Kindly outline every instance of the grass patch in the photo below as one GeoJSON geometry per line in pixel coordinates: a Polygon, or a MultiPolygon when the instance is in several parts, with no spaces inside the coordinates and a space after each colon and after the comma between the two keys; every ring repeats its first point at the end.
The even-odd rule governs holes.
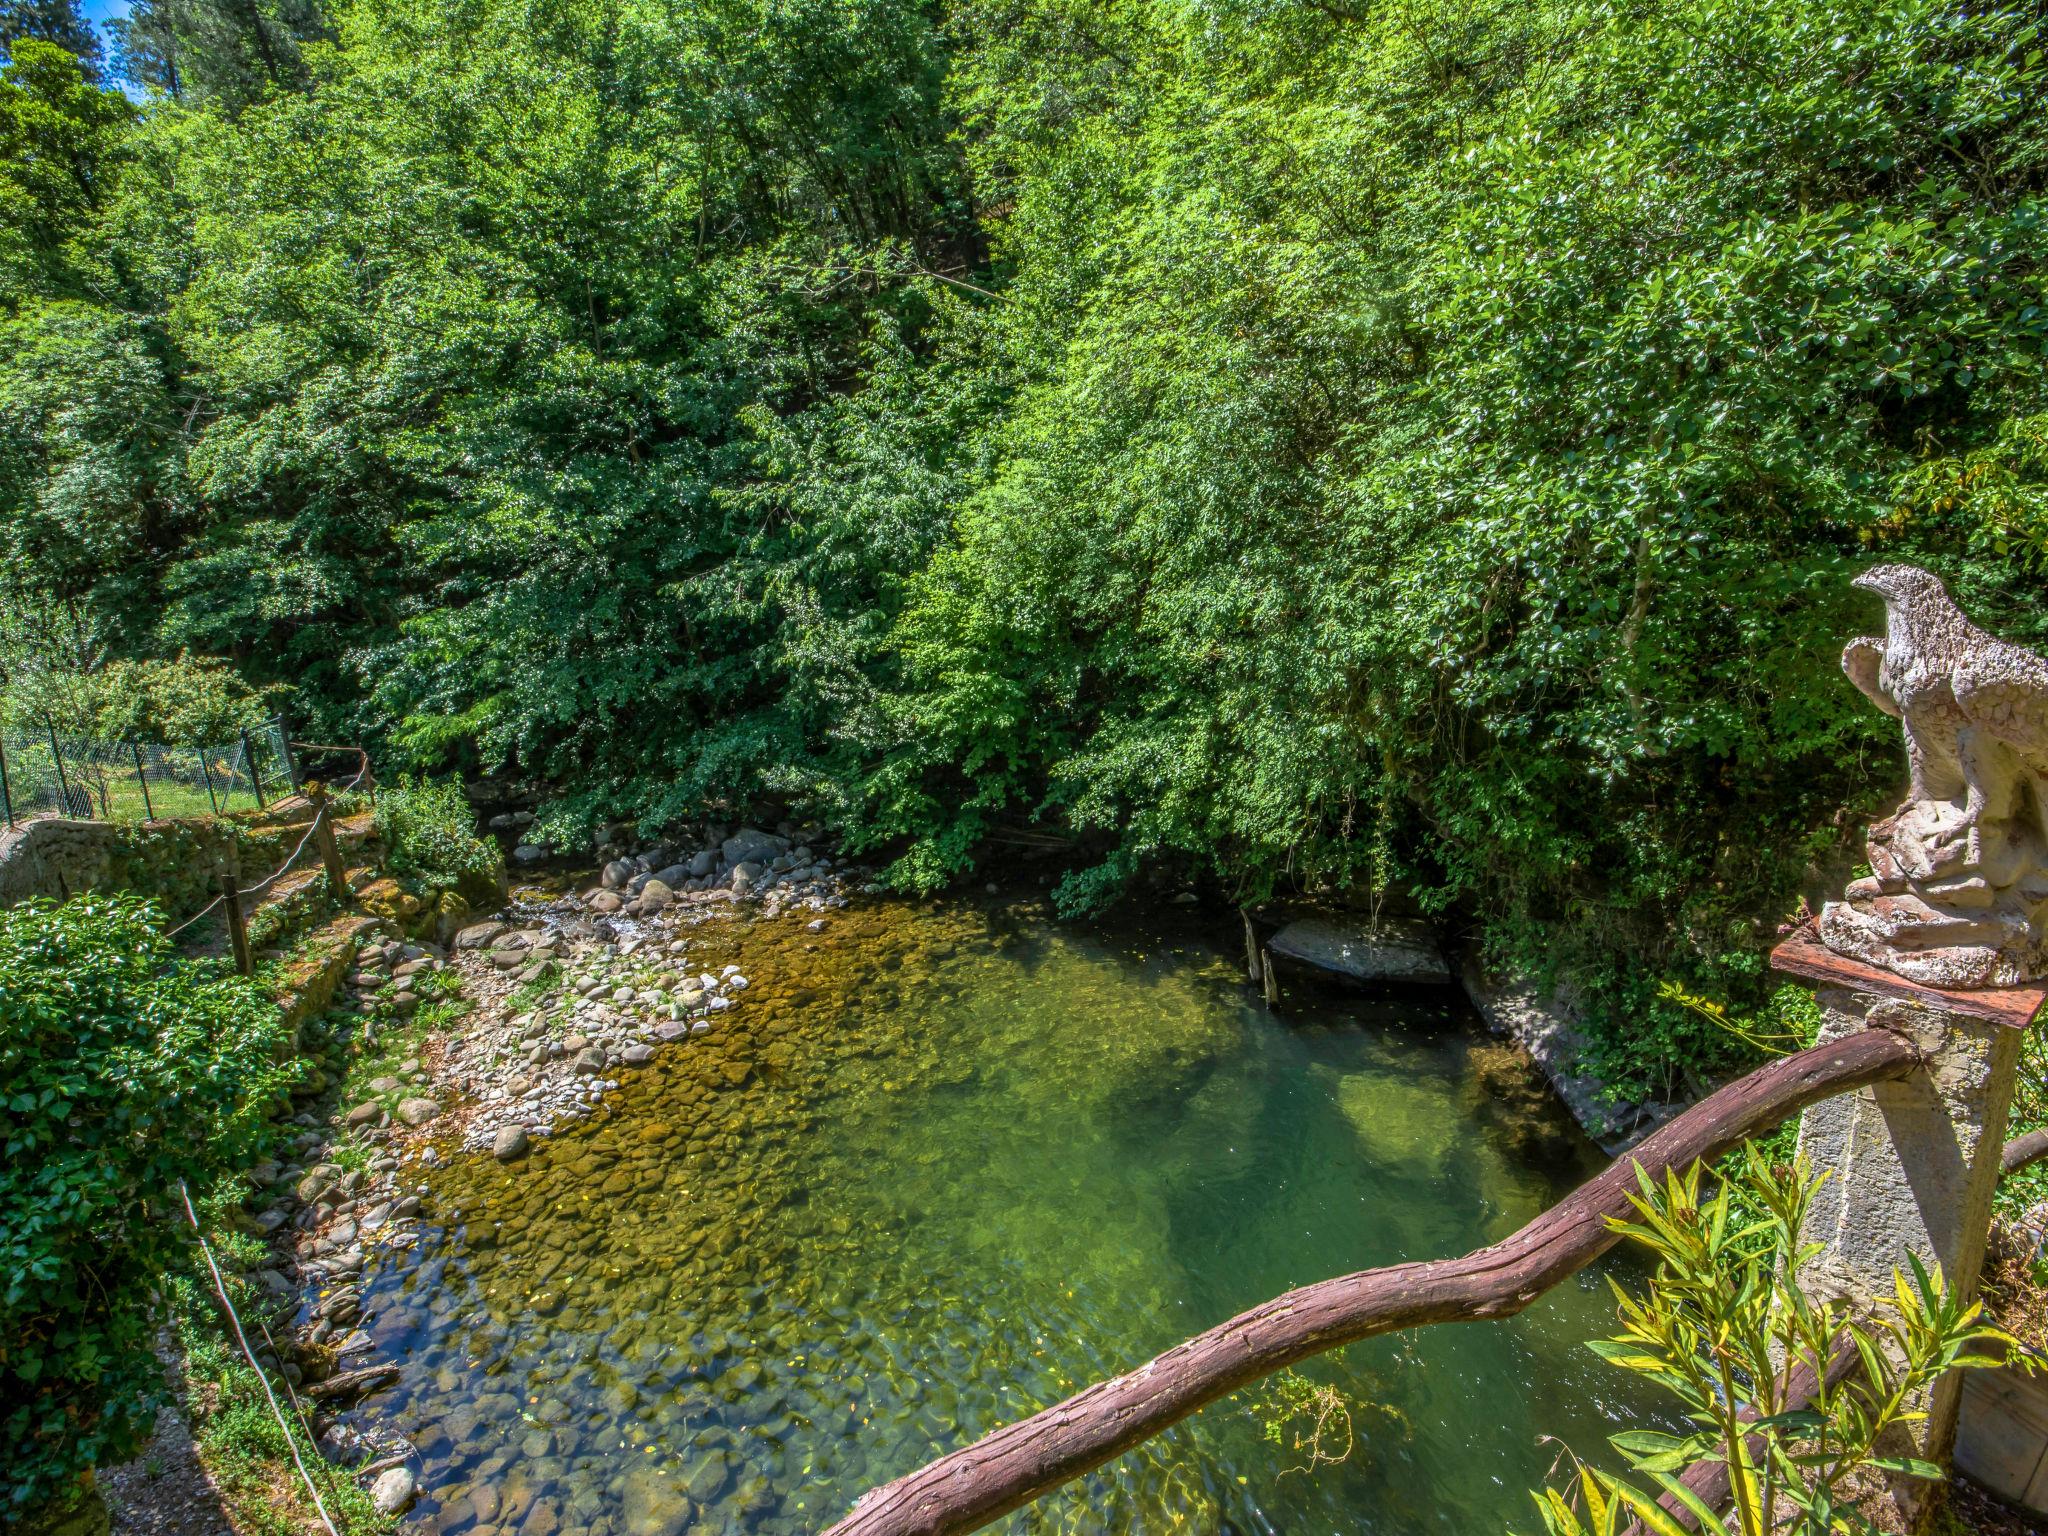
{"type": "Polygon", "coordinates": [[[339,1046],[346,1065],[341,1078],[341,1106],[345,1109],[373,1101],[392,1111],[402,1099],[419,1095],[420,1086],[407,1081],[400,1069],[407,1060],[419,1058],[427,1041],[454,1028],[471,1011],[472,1003],[463,995],[460,975],[451,969],[415,973],[413,992],[419,1003],[408,1013],[394,1006],[395,990],[387,985],[362,1013],[338,1012],[328,1015],[322,1024],[339,1046]],[[400,1079],[397,1089],[375,1090],[370,1084],[383,1077],[400,1079]]]}
{"type": "MultiPolygon", "coordinates": [[[[377,1514],[368,1494],[347,1471],[333,1466],[317,1451],[305,1419],[296,1416],[287,1384],[273,1377],[273,1386],[290,1428],[290,1439],[269,1408],[261,1383],[231,1336],[203,1256],[194,1244],[188,1265],[168,1276],[165,1287],[173,1330],[183,1362],[186,1414],[200,1458],[213,1479],[241,1536],[307,1536],[322,1531],[312,1499],[291,1460],[292,1440],[341,1536],[370,1536],[393,1529],[395,1521],[377,1514]]],[[[245,1274],[268,1257],[262,1244],[230,1225],[237,1200],[229,1193],[201,1203],[201,1219],[252,1347],[263,1349],[262,1323],[273,1303],[245,1274]]]]}

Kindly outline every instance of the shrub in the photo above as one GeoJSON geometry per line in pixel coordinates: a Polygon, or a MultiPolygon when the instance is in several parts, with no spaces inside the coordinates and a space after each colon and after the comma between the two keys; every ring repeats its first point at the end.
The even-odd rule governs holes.
{"type": "Polygon", "coordinates": [[[253,985],[175,956],[152,904],[123,895],[85,897],[57,907],[37,900],[0,913],[0,1224],[0,1497],[1,1525],[62,1492],[80,1473],[131,1454],[147,1434],[162,1384],[152,1350],[158,1279],[176,1260],[183,1240],[175,1203],[179,1181],[202,1183],[253,1158],[266,1134],[266,1111],[293,1071],[277,1059],[287,1034],[280,1013],[253,985]]]}
{"type": "Polygon", "coordinates": [[[473,813],[455,781],[405,777],[396,786],[379,793],[375,826],[386,847],[388,869],[402,880],[434,887],[455,888],[474,900],[495,893],[503,864],[496,845],[473,832],[473,813]]]}
{"type": "Polygon", "coordinates": [[[1950,1369],[1994,1365],[2012,1339],[1912,1255],[1910,1276],[1894,1272],[1894,1295],[1859,1321],[1845,1301],[1810,1297],[1794,1278],[1817,1249],[1798,1237],[1820,1183],[1801,1159],[1776,1167],[1752,1145],[1744,1148],[1740,1169],[1704,1200],[1699,1166],[1655,1184],[1640,1168],[1635,1221],[1611,1220],[1608,1226],[1646,1248],[1659,1261],[1646,1296],[1635,1300],[1615,1284],[1623,1331],[1589,1346],[1606,1360],[1660,1384],[1682,1403],[1690,1433],[1631,1430],[1610,1438],[1635,1476],[1622,1479],[1573,1459],[1565,1490],[1545,1489],[1534,1496],[1549,1536],[1615,1536],[1639,1520],[1652,1531],[1680,1531],[1656,1500],[1671,1494],[1699,1519],[1701,1530],[1722,1530],[1725,1523],[1680,1481],[1683,1471],[1704,1461],[1728,1464],[1732,1527],[1743,1536],[1830,1536],[1877,1531],[1853,1502],[1870,1471],[1931,1480],[1944,1475],[1934,1463],[1896,1454],[1903,1425],[1920,1416],[1923,1396],[1950,1369]],[[1805,1403],[1792,1400],[1792,1364],[1821,1384],[1805,1403]],[[1828,1363],[1847,1347],[1856,1357],[1844,1377],[1830,1382],[1828,1363]],[[1744,1206],[1763,1214],[1752,1222],[1738,1214],[1744,1206]]]}

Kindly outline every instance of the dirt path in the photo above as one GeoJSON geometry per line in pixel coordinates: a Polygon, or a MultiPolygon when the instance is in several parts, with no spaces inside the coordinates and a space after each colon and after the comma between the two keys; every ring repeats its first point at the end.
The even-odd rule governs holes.
{"type": "Polygon", "coordinates": [[[188,1428],[177,1408],[168,1405],[160,1413],[150,1442],[136,1459],[102,1474],[98,1481],[112,1517],[112,1536],[236,1536],[217,1489],[201,1463],[188,1428]]]}

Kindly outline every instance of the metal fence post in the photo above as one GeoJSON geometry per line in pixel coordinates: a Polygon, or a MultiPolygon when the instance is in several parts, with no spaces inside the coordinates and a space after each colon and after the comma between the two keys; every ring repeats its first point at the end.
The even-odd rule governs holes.
{"type": "Polygon", "coordinates": [[[303,794],[305,787],[299,766],[290,743],[281,713],[273,716],[272,724],[277,736],[278,746],[285,765],[288,780],[295,794],[303,794]]]}
{"type": "MultiPolygon", "coordinates": [[[[68,818],[75,813],[67,777],[64,770],[63,758],[53,720],[46,715],[46,721],[60,793],[60,808],[62,815],[68,818]]],[[[90,819],[90,806],[88,802],[88,810],[86,819],[90,819]]]]}
{"type": "Polygon", "coordinates": [[[131,750],[137,773],[139,786],[145,809],[145,819],[151,820],[155,819],[147,782],[143,758],[138,743],[131,738],[131,750]]]}
{"type": "Polygon", "coordinates": [[[237,969],[243,977],[253,976],[253,960],[250,949],[246,924],[235,874],[227,873],[220,876],[220,884],[231,944],[237,969]]]}
{"type": "Polygon", "coordinates": [[[210,769],[207,750],[204,746],[195,749],[212,812],[217,816],[220,812],[220,803],[215,791],[210,769]]]}
{"type": "Polygon", "coordinates": [[[14,818],[11,799],[11,788],[8,777],[4,740],[0,740],[0,811],[4,811],[6,825],[8,830],[12,830],[14,826],[14,818]]]}
{"type": "Polygon", "coordinates": [[[266,808],[267,803],[264,796],[260,775],[250,735],[246,728],[242,728],[240,734],[245,756],[245,762],[251,778],[253,790],[259,809],[266,808]]]}

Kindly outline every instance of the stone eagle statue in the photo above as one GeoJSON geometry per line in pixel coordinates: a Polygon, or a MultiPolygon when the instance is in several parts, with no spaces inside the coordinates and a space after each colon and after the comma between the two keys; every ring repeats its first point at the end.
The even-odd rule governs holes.
{"type": "Polygon", "coordinates": [[[1855,578],[1854,585],[1880,595],[1886,606],[1886,635],[1851,641],[1841,661],[1848,678],[1883,711],[1903,721],[1909,769],[1906,801],[1868,834],[1871,877],[1851,882],[1840,901],[1827,903],[1818,927],[1828,947],[1925,985],[1962,989],[2017,985],[2048,973],[2048,662],[2026,649],[2001,641],[1967,620],[1936,576],[1905,564],[1882,564],[1855,578]]]}

